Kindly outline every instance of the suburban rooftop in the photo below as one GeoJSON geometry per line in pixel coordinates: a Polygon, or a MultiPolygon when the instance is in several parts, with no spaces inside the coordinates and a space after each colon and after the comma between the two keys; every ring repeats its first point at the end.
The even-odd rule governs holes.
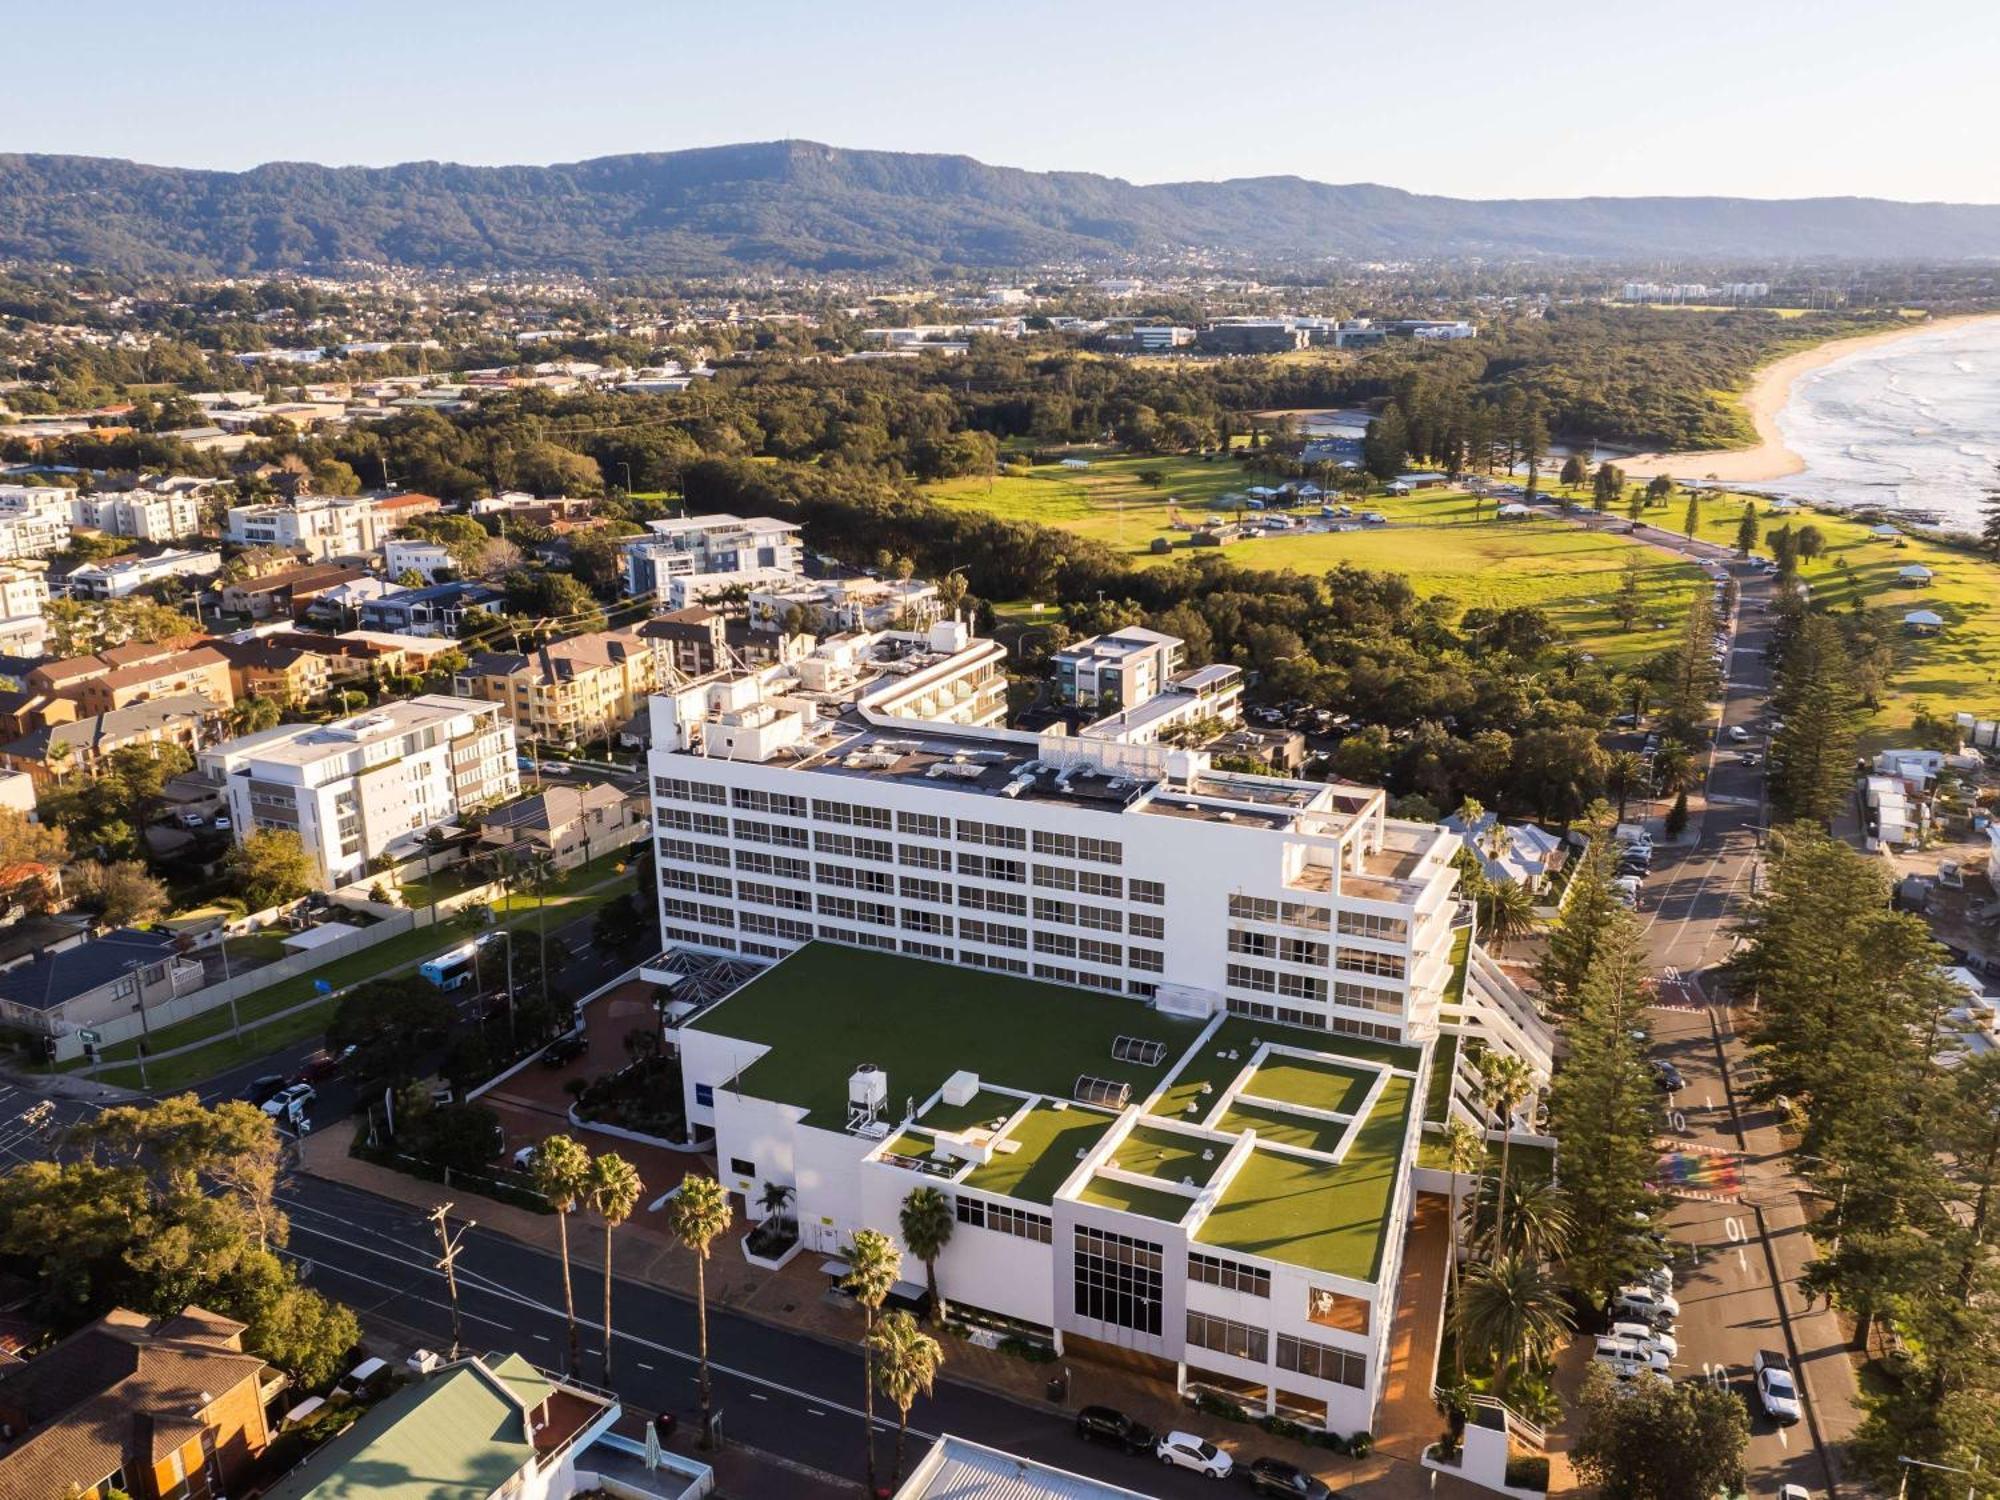
{"type": "Polygon", "coordinates": [[[812,942],[687,1022],[690,1030],[750,1042],[736,1077],[717,1086],[805,1109],[804,1124],[829,1131],[849,1130],[849,1078],[865,1064],[885,1073],[888,1101],[878,1124],[856,1130],[879,1160],[922,1177],[1045,1207],[1063,1196],[1188,1228],[1197,1242],[1366,1282],[1377,1276],[1396,1185],[1404,1171],[1420,1049],[1233,1017],[1205,1021],[1166,1014],[1143,1001],[885,953],[812,942]]]}

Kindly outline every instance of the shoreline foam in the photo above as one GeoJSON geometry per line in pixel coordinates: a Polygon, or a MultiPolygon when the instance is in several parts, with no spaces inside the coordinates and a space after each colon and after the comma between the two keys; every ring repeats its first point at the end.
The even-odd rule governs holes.
{"type": "Polygon", "coordinates": [[[1980,322],[2000,321],[2000,315],[1974,312],[1848,338],[1831,340],[1788,355],[1758,370],[1741,400],[1752,419],[1759,441],[1747,448],[1637,454],[1615,461],[1632,478],[1647,478],[1663,473],[1679,479],[1710,479],[1725,483],[1754,483],[1790,477],[1804,471],[1806,462],[1786,445],[1775,419],[1789,402],[1794,385],[1803,376],[1865,350],[1980,322]]]}

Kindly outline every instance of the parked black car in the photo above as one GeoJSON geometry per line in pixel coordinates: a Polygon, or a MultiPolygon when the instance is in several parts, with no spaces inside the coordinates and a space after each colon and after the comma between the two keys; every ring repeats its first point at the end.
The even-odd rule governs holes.
{"type": "Polygon", "coordinates": [[[1669,1092],[1677,1092],[1685,1087],[1685,1080],[1673,1063],[1656,1059],[1651,1061],[1656,1083],[1662,1090],[1669,1092]]]}
{"type": "Polygon", "coordinates": [[[1077,1435],[1088,1440],[1115,1443],[1129,1452],[1150,1451],[1155,1443],[1155,1434],[1143,1424],[1134,1421],[1118,1410],[1104,1406],[1087,1406],[1079,1410],[1076,1420],[1077,1435]]]}
{"type": "Polygon", "coordinates": [[[258,1076],[246,1089],[243,1096],[246,1101],[256,1106],[261,1106],[287,1086],[289,1081],[285,1075],[279,1074],[258,1076]]]}
{"type": "Polygon", "coordinates": [[[586,1036],[579,1031],[558,1038],[548,1044],[542,1051],[541,1058],[543,1065],[552,1069],[559,1067],[587,1052],[588,1043],[586,1036]]]}
{"type": "Polygon", "coordinates": [[[1330,1500],[1334,1493],[1324,1482],[1289,1463],[1275,1458],[1258,1458],[1247,1469],[1253,1491],[1259,1494],[1285,1497],[1289,1500],[1330,1500]]]}

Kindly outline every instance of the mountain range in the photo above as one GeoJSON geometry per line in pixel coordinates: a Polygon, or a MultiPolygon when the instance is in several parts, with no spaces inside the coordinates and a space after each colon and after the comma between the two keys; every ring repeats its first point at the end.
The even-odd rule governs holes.
{"type": "Polygon", "coordinates": [[[1718,197],[1471,200],[1422,195],[1370,184],[1330,185],[1290,176],[1142,185],[1084,172],[1042,173],[987,165],[966,157],[841,149],[800,140],[602,158],[552,166],[477,167],[422,161],[374,169],[277,162],[238,173],[176,169],[87,156],[0,154],[0,258],[129,272],[268,273],[375,263],[433,270],[701,276],[753,272],[1005,270],[1074,262],[1098,266],[1179,259],[1243,266],[1325,258],[1566,257],[1628,261],[1946,260],[2000,257],[2000,205],[1909,203],[1859,198],[1764,200],[1718,197]]]}

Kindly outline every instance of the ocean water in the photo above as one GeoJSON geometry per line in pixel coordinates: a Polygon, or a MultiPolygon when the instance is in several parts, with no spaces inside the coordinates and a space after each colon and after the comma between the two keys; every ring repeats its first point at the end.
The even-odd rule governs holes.
{"type": "Polygon", "coordinates": [[[1776,420],[1786,445],[1806,463],[1802,473],[1746,487],[1844,507],[1867,505],[1934,512],[1943,526],[1973,530],[1984,493],[2000,485],[2000,318],[1911,337],[1858,352],[1800,377],[1776,420]]]}

